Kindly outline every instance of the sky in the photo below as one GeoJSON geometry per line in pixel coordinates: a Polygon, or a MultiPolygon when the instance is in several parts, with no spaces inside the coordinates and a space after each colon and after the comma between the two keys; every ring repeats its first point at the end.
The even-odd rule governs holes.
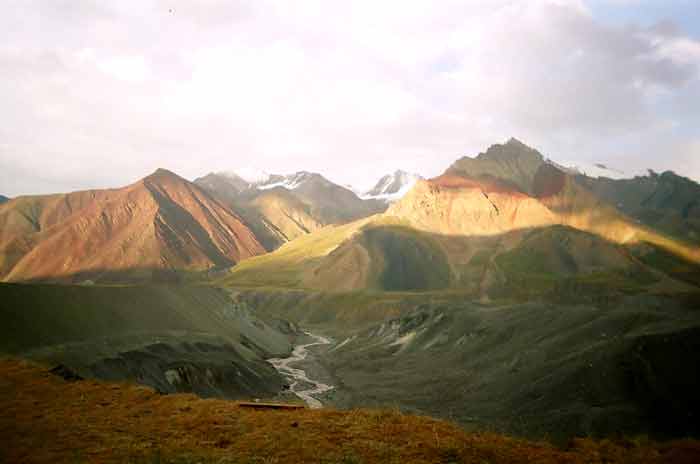
{"type": "Polygon", "coordinates": [[[4,0],[0,17],[0,194],[11,196],[128,185],[162,166],[190,179],[215,171],[257,169],[275,173],[316,171],[339,183],[366,189],[383,175],[399,168],[429,177],[439,175],[458,157],[475,155],[514,136],[555,161],[586,164],[601,163],[629,173],[670,170],[700,181],[700,20],[696,0],[492,0],[390,1],[144,0],[4,0]]]}

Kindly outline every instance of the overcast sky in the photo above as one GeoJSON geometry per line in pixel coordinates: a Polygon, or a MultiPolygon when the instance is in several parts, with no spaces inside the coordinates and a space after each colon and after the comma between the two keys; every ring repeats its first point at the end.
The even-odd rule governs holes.
{"type": "Polygon", "coordinates": [[[281,174],[305,169],[321,172],[334,181],[366,187],[385,173],[400,168],[429,176],[440,174],[457,156],[472,155],[514,136],[558,161],[601,162],[629,172],[669,169],[700,180],[700,21],[696,0],[579,0],[273,1],[255,0],[157,1],[3,0],[0,16],[0,195],[44,193],[126,185],[162,166],[190,179],[212,171],[256,168],[281,174]]]}

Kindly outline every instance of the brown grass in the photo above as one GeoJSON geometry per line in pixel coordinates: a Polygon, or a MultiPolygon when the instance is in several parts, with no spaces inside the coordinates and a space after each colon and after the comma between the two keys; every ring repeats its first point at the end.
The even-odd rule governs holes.
{"type": "Polygon", "coordinates": [[[530,442],[490,433],[468,433],[453,424],[424,417],[404,415],[393,410],[305,410],[297,411],[245,409],[230,401],[201,399],[185,394],[161,396],[149,388],[123,384],[112,384],[89,380],[71,383],[48,373],[45,368],[24,361],[0,359],[0,462],[184,462],[249,463],[519,463],[579,463],[666,462],[683,463],[700,462],[700,443],[691,440],[666,443],[575,440],[566,451],[547,444],[530,442]]]}

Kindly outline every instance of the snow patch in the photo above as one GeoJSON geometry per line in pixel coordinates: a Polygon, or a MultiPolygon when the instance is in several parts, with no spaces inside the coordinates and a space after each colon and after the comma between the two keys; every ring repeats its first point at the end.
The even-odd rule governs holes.
{"type": "Polygon", "coordinates": [[[570,162],[557,163],[551,160],[546,160],[551,164],[560,169],[570,174],[577,175],[583,175],[594,178],[607,178],[616,180],[632,178],[638,175],[644,175],[643,171],[634,169],[625,171],[616,168],[603,163],[592,163],[570,162]]]}
{"type": "Polygon", "coordinates": [[[305,182],[309,177],[307,173],[297,173],[289,176],[285,176],[280,180],[270,183],[256,184],[255,187],[261,190],[265,190],[274,188],[278,187],[282,187],[288,190],[293,190],[297,188],[305,182]]]}
{"type": "Polygon", "coordinates": [[[223,173],[226,176],[231,177],[235,176],[239,177],[247,182],[251,184],[265,183],[270,179],[271,175],[265,171],[253,168],[241,168],[231,172],[223,173]]]}
{"type": "Polygon", "coordinates": [[[411,190],[418,180],[423,177],[399,170],[394,173],[385,176],[380,179],[373,189],[358,196],[365,201],[370,199],[379,200],[389,203],[394,202],[402,198],[411,190]]]}

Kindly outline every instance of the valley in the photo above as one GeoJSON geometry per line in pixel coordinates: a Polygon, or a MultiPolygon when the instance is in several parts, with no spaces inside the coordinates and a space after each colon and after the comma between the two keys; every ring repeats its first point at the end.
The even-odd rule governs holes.
{"type": "Polygon", "coordinates": [[[700,325],[697,310],[700,294],[688,295],[685,300],[663,296],[613,298],[606,303],[504,302],[481,303],[465,300],[462,295],[445,293],[369,295],[351,294],[324,295],[293,291],[246,291],[234,297],[244,305],[255,305],[262,314],[281,315],[314,332],[332,335],[334,344],[314,349],[314,363],[298,366],[335,387],[322,398],[325,405],[344,408],[392,406],[409,413],[422,414],[458,422],[469,430],[495,430],[505,433],[564,443],[572,436],[646,435],[660,438],[698,434],[694,419],[700,407],[694,392],[699,380],[697,346],[700,325]],[[359,309],[364,298],[372,302],[359,309]]]}
{"type": "Polygon", "coordinates": [[[365,196],[306,171],[246,179],[233,173],[213,173],[191,182],[163,168],[125,188],[14,198],[0,205],[0,351],[14,363],[19,357],[51,370],[68,383],[127,382],[142,385],[161,396],[194,394],[202,398],[302,404],[344,417],[364,408],[396,411],[397,417],[428,416],[454,424],[464,433],[491,432],[564,447],[578,436],[605,439],[642,436],[661,441],[700,436],[697,388],[700,383],[700,250],[693,235],[696,185],[666,174],[632,179],[592,179],[560,166],[514,138],[475,156],[459,158],[439,177],[425,179],[399,171],[384,177],[365,196]],[[648,200],[632,202],[642,190],[648,200]]]}

